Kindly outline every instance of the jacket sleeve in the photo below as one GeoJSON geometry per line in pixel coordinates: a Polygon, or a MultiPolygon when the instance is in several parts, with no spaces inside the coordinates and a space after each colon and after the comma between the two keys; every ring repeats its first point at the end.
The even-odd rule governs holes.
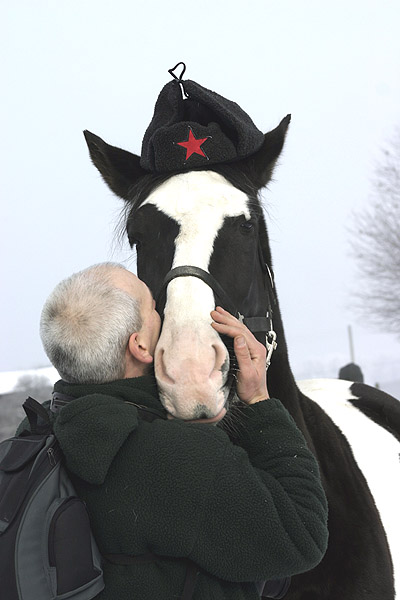
{"type": "Polygon", "coordinates": [[[191,544],[187,556],[211,574],[230,581],[255,581],[285,577],[311,569],[321,561],[327,546],[327,504],[320,480],[318,466],[303,437],[291,417],[278,400],[270,399],[245,409],[236,425],[239,445],[232,444],[226,434],[218,428],[205,424],[180,424],[182,437],[188,437],[192,445],[203,444],[200,463],[190,462],[191,449],[182,457],[179,445],[174,449],[176,461],[180,463],[180,471],[169,499],[167,489],[164,500],[171,509],[171,537],[166,531],[162,542],[155,550],[159,553],[170,553],[172,548],[179,556],[180,539],[186,535],[191,544]],[[177,496],[181,491],[179,481],[186,479],[194,482],[177,504],[177,496]],[[196,473],[188,473],[196,466],[196,473]],[[181,509],[175,513],[176,505],[181,509]]]}

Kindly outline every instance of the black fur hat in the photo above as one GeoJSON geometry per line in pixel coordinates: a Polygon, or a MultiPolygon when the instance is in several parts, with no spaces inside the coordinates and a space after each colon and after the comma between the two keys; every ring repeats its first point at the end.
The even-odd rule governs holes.
{"type": "Polygon", "coordinates": [[[232,162],[254,154],[263,145],[264,135],[254,124],[250,117],[235,103],[213,92],[190,80],[181,80],[186,69],[184,63],[178,63],[170,72],[174,79],[164,86],[156,102],[153,118],[143,137],[140,165],[143,169],[158,173],[205,167],[212,164],[232,162]],[[184,67],[181,74],[178,78],[174,72],[180,64],[184,67]]]}

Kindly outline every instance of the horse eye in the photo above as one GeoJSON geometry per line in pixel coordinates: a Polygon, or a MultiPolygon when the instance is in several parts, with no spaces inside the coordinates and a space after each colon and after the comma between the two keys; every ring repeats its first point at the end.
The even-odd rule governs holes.
{"type": "Polygon", "coordinates": [[[254,227],[254,223],[251,221],[246,221],[240,224],[241,228],[248,231],[252,230],[254,227]]]}

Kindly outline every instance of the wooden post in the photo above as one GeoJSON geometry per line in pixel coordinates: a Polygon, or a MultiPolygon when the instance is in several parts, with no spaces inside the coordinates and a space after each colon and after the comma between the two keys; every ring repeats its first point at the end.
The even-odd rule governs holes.
{"type": "Polygon", "coordinates": [[[348,333],[349,341],[350,355],[350,359],[351,363],[355,363],[354,348],[353,340],[352,329],[351,325],[348,325],[348,333]]]}

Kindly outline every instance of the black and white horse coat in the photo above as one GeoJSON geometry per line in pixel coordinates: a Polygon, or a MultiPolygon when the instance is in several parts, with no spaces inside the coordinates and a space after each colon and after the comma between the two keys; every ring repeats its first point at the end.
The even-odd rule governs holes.
{"type": "MultiPolygon", "coordinates": [[[[290,368],[279,304],[275,297],[273,308],[273,321],[278,343],[268,373],[268,386],[271,396],[279,398],[292,415],[318,460],[329,505],[329,545],[324,560],[312,571],[293,577],[287,600],[391,600],[395,597],[393,569],[398,586],[400,582],[400,520],[398,516],[400,503],[400,403],[390,397],[367,386],[336,380],[318,380],[296,385],[290,368]]],[[[174,267],[190,264],[207,271],[221,284],[240,313],[248,317],[265,315],[268,292],[265,282],[265,263],[272,270],[271,256],[266,225],[257,193],[268,181],[283,145],[289,119],[285,118],[276,129],[265,135],[264,145],[255,156],[237,163],[212,169],[156,177],[140,169],[139,157],[109,145],[89,132],[85,133],[92,160],[111,189],[126,201],[127,231],[131,245],[136,245],[138,274],[156,295],[167,272],[174,267]]],[[[210,312],[218,301],[212,289],[201,279],[188,276],[175,279],[169,283],[160,308],[164,315],[163,327],[155,358],[155,368],[162,401],[171,414],[184,419],[211,418],[219,415],[227,405],[229,377],[229,356],[225,346],[210,325],[210,312]]],[[[265,334],[256,334],[265,341],[265,334]]]]}

